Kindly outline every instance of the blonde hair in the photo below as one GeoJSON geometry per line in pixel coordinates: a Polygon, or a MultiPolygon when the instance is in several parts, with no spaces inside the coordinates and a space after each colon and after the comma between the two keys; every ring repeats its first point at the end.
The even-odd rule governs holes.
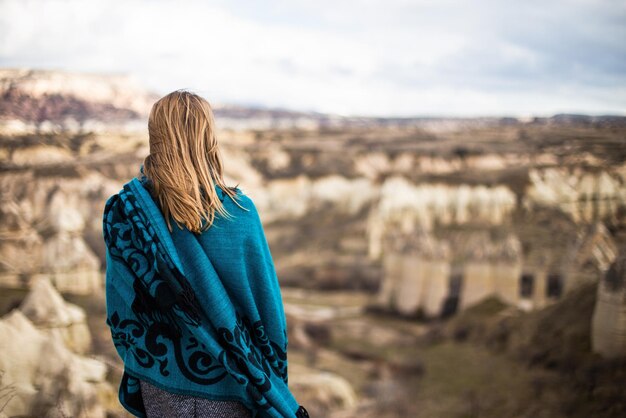
{"type": "Polygon", "coordinates": [[[223,165],[215,133],[215,126],[213,114],[210,104],[203,98],[196,94],[183,90],[176,90],[158,100],[152,107],[148,120],[149,142],[150,154],[144,159],[143,166],[144,172],[151,185],[171,233],[170,215],[182,230],[181,223],[194,233],[200,233],[212,226],[216,212],[227,218],[232,217],[224,207],[215,188],[217,184],[237,205],[237,186],[230,188],[226,186],[223,177],[223,165]],[[207,221],[203,227],[203,218],[207,221]]]}

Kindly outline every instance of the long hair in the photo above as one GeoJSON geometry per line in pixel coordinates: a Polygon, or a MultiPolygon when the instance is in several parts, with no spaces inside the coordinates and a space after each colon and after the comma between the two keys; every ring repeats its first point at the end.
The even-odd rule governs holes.
{"type": "Polygon", "coordinates": [[[238,206],[236,186],[232,188],[226,186],[223,177],[223,164],[215,132],[215,122],[210,104],[203,98],[198,95],[181,89],[172,92],[158,100],[152,107],[148,122],[150,154],[143,161],[145,175],[149,179],[171,233],[170,215],[182,230],[181,224],[194,233],[200,233],[209,228],[215,219],[215,211],[227,218],[232,217],[222,204],[215,188],[217,184],[238,206]],[[203,218],[206,222],[203,226],[203,218]]]}

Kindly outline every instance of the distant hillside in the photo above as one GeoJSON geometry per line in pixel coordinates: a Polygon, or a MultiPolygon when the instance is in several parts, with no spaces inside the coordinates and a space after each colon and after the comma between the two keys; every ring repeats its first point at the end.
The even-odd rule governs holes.
{"type": "Polygon", "coordinates": [[[139,118],[147,115],[154,100],[158,99],[157,95],[146,91],[129,76],[67,72],[50,70],[10,69],[0,69],[0,118],[5,119],[16,119],[28,122],[39,122],[49,121],[60,124],[70,118],[80,122],[90,119],[110,121],[139,118]]]}
{"type": "MultiPolygon", "coordinates": [[[[143,130],[151,107],[160,95],[146,89],[132,76],[120,74],[100,74],[38,69],[13,68],[0,70],[0,133],[17,133],[67,131],[85,132],[102,130],[135,129],[143,130]]],[[[618,116],[557,115],[547,118],[539,117],[521,120],[513,117],[471,118],[409,117],[367,117],[345,116],[313,112],[302,112],[286,109],[216,103],[207,98],[211,102],[219,127],[242,130],[249,129],[281,129],[285,128],[316,129],[324,128],[339,129],[350,127],[399,127],[414,126],[435,131],[447,131],[462,128],[471,128],[517,124],[613,125],[626,126],[626,117],[618,116]]]]}

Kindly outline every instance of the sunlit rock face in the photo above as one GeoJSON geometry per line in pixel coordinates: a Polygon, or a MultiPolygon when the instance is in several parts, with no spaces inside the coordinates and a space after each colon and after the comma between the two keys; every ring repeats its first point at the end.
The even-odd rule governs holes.
{"type": "Polygon", "coordinates": [[[373,209],[368,227],[370,244],[369,253],[371,257],[378,257],[382,250],[381,239],[387,224],[392,223],[399,225],[406,230],[421,229],[431,231],[437,226],[444,226],[454,224],[481,223],[488,227],[502,224],[516,205],[516,196],[505,186],[492,187],[463,185],[455,186],[440,184],[414,184],[401,177],[393,177],[388,179],[381,185],[379,198],[373,209]]]}
{"type": "Polygon", "coordinates": [[[3,370],[2,381],[3,387],[13,388],[13,396],[5,401],[3,412],[8,416],[43,416],[106,417],[106,412],[99,401],[99,393],[109,393],[113,390],[105,380],[106,366],[99,361],[76,354],[66,347],[60,335],[40,330],[19,310],[14,310],[0,320],[0,369],[3,370]]]}
{"type": "Polygon", "coordinates": [[[66,179],[58,178],[37,178],[32,175],[17,174],[13,176],[1,177],[4,220],[0,227],[4,237],[0,246],[0,252],[3,262],[0,266],[0,284],[9,287],[23,287],[36,277],[48,277],[59,290],[85,294],[100,290],[102,283],[99,259],[85,239],[101,234],[101,217],[92,215],[101,211],[97,203],[90,199],[91,194],[103,191],[102,184],[92,182],[94,176],[83,178],[66,179]]]}
{"type": "MultiPolygon", "coordinates": [[[[389,225],[380,247],[384,248],[381,260],[383,267],[383,278],[376,299],[376,304],[380,307],[390,309],[404,315],[412,315],[420,311],[428,317],[438,317],[450,310],[455,311],[466,309],[490,296],[497,296],[501,301],[524,310],[541,308],[557,300],[563,295],[590,281],[595,281],[604,274],[617,255],[615,240],[603,224],[595,224],[579,230],[572,241],[561,242],[555,238],[554,246],[562,246],[561,250],[550,255],[548,251],[540,258],[526,254],[519,236],[511,232],[502,238],[494,237],[486,231],[477,232],[469,230],[452,231],[446,229],[428,232],[419,229],[402,232],[402,226],[393,223],[389,225]],[[407,251],[416,240],[429,245],[419,245],[420,251],[407,251]]],[[[552,243],[548,240],[546,244],[550,251],[552,243]]]]}
{"type": "Polygon", "coordinates": [[[419,312],[428,317],[439,317],[443,315],[447,306],[452,300],[456,300],[456,308],[462,310],[477,303],[490,296],[497,296],[503,301],[512,305],[522,305],[521,292],[522,254],[521,243],[517,237],[510,236],[500,241],[494,241],[482,234],[466,234],[461,238],[462,242],[436,239],[431,233],[417,231],[400,234],[391,232],[386,235],[383,245],[385,251],[382,257],[384,278],[376,298],[376,305],[381,308],[388,308],[403,315],[415,315],[419,312]]]}
{"type": "MultiPolygon", "coordinates": [[[[418,234],[425,231],[449,244],[451,265],[444,265],[436,270],[449,276],[441,281],[445,290],[444,305],[451,303],[458,309],[465,309],[494,294],[503,301],[525,310],[543,307],[585,282],[598,279],[617,255],[615,239],[599,219],[618,229],[623,225],[626,206],[622,196],[626,187],[621,175],[622,165],[608,171],[589,172],[578,168],[564,178],[562,169],[547,169],[541,176],[537,170],[529,172],[529,183],[521,190],[522,194],[504,185],[492,187],[463,185],[414,184],[405,178],[396,176],[388,177],[382,185],[379,199],[374,201],[368,222],[369,256],[383,264],[383,276],[377,302],[402,314],[408,314],[428,304],[423,301],[423,283],[416,272],[432,263],[418,256],[406,257],[383,237],[392,230],[418,234]],[[559,225],[542,228],[543,215],[534,215],[547,210],[564,215],[559,225]],[[404,257],[410,265],[410,280],[403,276],[404,257]],[[473,238],[476,229],[488,233],[477,241],[473,238]],[[508,233],[508,239],[493,238],[508,233]],[[389,295],[398,294],[400,303],[389,295]],[[548,231],[553,228],[559,232],[553,235],[548,231]]],[[[436,306],[441,306],[440,294],[429,301],[436,306]]],[[[430,316],[437,316],[439,311],[430,309],[430,316]]]]}
{"type": "Polygon", "coordinates": [[[341,409],[348,409],[356,405],[358,398],[353,387],[346,379],[335,373],[328,371],[319,371],[299,366],[294,376],[289,378],[289,385],[291,390],[298,393],[298,401],[306,407],[311,416],[325,416],[331,411],[341,409]]]}
{"type": "Polygon", "coordinates": [[[576,223],[588,223],[600,220],[613,224],[618,221],[624,216],[620,212],[626,208],[626,164],[614,168],[610,167],[598,172],[587,172],[581,168],[570,169],[550,168],[540,170],[535,168],[529,172],[530,183],[524,202],[528,208],[539,205],[557,208],[570,216],[576,223]]]}
{"type": "Polygon", "coordinates": [[[256,204],[264,215],[264,221],[269,223],[278,220],[292,219],[296,221],[310,212],[327,208],[337,212],[352,215],[357,213],[377,195],[376,187],[368,180],[363,178],[350,179],[337,175],[331,175],[315,179],[311,179],[302,175],[293,179],[269,181],[265,188],[254,192],[256,204]]]}
{"type": "Polygon", "coordinates": [[[605,357],[610,358],[626,357],[626,257],[622,253],[610,267],[603,278],[598,282],[596,302],[592,319],[592,347],[593,351],[605,357]]]}
{"type": "Polygon", "coordinates": [[[570,278],[565,284],[564,292],[568,292],[586,282],[596,282],[599,277],[603,277],[611,265],[616,259],[619,253],[619,249],[612,235],[603,223],[594,223],[578,229],[576,239],[572,244],[563,262],[563,266],[562,271],[570,278]],[[597,274],[591,277],[585,276],[577,276],[576,272],[582,270],[589,265],[594,266],[597,274]]]}
{"type": "Polygon", "coordinates": [[[59,336],[67,347],[76,353],[83,354],[91,350],[91,336],[86,321],[86,316],[84,310],[77,306],[64,301],[62,297],[53,286],[47,278],[38,278],[32,285],[31,290],[18,309],[37,327],[48,333],[59,336]]]}
{"type": "Polygon", "coordinates": [[[496,295],[503,301],[516,306],[520,301],[520,280],[522,268],[522,254],[521,243],[517,237],[510,236],[501,242],[494,242],[486,241],[473,243],[473,247],[468,255],[467,260],[463,266],[463,278],[460,296],[459,308],[464,309],[480,301],[488,296],[496,295]]]}
{"type": "Polygon", "coordinates": [[[449,291],[448,284],[450,273],[450,250],[447,243],[437,240],[427,233],[404,234],[400,235],[392,231],[385,237],[383,263],[384,278],[377,296],[376,301],[379,307],[388,307],[405,316],[415,315],[419,311],[429,316],[439,316],[442,312],[444,303],[449,291]]]}

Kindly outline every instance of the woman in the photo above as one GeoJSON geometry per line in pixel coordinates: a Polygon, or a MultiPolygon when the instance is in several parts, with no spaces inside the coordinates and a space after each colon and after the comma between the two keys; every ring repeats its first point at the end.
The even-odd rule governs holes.
{"type": "Polygon", "coordinates": [[[103,235],[106,246],[106,288],[107,322],[117,351],[124,363],[119,392],[119,400],[127,410],[139,417],[309,417],[306,409],[295,400],[288,387],[287,360],[287,327],[280,290],[268,244],[254,202],[237,187],[227,187],[223,178],[223,166],[216,138],[213,114],[208,102],[196,94],[179,89],[158,100],[152,108],[148,123],[150,152],[140,167],[140,175],[127,182],[120,191],[107,199],[103,215],[103,235]]]}

